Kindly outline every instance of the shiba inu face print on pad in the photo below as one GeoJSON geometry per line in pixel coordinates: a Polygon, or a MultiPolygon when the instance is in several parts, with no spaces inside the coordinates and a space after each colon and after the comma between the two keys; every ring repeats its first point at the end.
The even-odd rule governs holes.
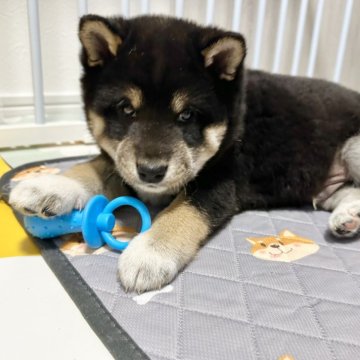
{"type": "Polygon", "coordinates": [[[319,250],[319,246],[313,241],[296,235],[288,230],[284,230],[276,236],[261,237],[257,238],[253,237],[247,239],[253,246],[250,252],[257,258],[265,260],[276,261],[291,262],[315,253],[319,250]]]}

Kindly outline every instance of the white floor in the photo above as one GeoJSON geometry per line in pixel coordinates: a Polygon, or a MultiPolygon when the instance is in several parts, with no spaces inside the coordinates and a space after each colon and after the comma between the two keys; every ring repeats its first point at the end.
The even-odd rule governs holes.
{"type": "MultiPolygon", "coordinates": [[[[79,311],[41,256],[24,256],[22,257],[0,258],[0,359],[21,360],[25,359],[48,360],[65,360],[70,359],[83,360],[105,360],[113,358],[86,322],[79,311]]],[[[93,146],[85,145],[73,145],[71,146],[18,150],[9,150],[0,154],[10,165],[14,167],[28,162],[59,157],[83,155],[96,153],[97,149],[93,146]]]]}
{"type": "Polygon", "coordinates": [[[0,337],[1,341],[0,350],[0,359],[22,360],[27,359],[48,360],[87,359],[98,359],[105,360],[113,358],[83,318],[75,305],[62,287],[41,256],[30,256],[27,257],[0,258],[0,337]]]}

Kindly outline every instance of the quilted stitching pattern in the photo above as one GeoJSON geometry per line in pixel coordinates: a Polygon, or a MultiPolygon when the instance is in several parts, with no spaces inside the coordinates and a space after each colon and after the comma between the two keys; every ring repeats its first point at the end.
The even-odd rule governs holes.
{"type": "Polygon", "coordinates": [[[139,306],[132,300],[133,294],[125,294],[116,279],[118,254],[110,252],[99,255],[69,257],[73,264],[120,324],[147,354],[154,360],[199,359],[277,359],[284,354],[290,354],[296,359],[338,360],[360,358],[360,241],[335,241],[326,230],[329,213],[306,210],[277,210],[268,212],[252,211],[237,216],[202,249],[197,257],[173,283],[174,292],[156,295],[147,305],[139,306]],[[290,263],[265,261],[251,256],[250,245],[245,239],[250,236],[274,235],[287,228],[297,234],[315,241],[320,247],[319,252],[290,263]]]}

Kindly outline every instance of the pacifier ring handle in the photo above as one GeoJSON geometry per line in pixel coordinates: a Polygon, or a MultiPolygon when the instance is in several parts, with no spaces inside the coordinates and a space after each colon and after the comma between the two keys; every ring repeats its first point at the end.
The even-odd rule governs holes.
{"type": "MultiPolygon", "coordinates": [[[[106,205],[101,214],[112,214],[115,209],[125,206],[130,206],[137,210],[141,218],[142,223],[140,233],[148,230],[151,226],[151,217],[149,212],[146,206],[139,200],[133,197],[129,196],[122,196],[111,201],[106,205]]],[[[105,231],[101,231],[101,235],[104,241],[111,247],[117,250],[124,250],[128,245],[130,241],[119,241],[114,238],[110,232],[105,231]]]]}

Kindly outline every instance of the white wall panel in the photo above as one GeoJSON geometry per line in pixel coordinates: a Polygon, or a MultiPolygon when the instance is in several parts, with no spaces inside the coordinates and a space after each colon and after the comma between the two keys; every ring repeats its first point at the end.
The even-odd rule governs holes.
{"type": "Polygon", "coordinates": [[[1,51],[0,62],[0,97],[5,94],[9,94],[18,95],[18,94],[27,95],[32,94],[32,84],[31,75],[30,54],[29,37],[27,23],[27,7],[26,0],[1,0],[0,7],[0,47],[1,51]]]}

